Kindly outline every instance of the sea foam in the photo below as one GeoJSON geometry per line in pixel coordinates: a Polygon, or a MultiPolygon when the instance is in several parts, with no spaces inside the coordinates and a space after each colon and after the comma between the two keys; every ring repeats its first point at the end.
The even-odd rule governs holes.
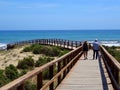
{"type": "MultiPolygon", "coordinates": [[[[98,41],[101,45],[110,46],[110,47],[113,46],[120,46],[120,41],[118,40],[101,40],[99,41],[98,41]]],[[[93,43],[95,41],[90,41],[92,40],[88,41],[89,43],[93,43]]]]}
{"type": "Polygon", "coordinates": [[[8,49],[7,48],[7,44],[0,43],[0,50],[8,49]]]}

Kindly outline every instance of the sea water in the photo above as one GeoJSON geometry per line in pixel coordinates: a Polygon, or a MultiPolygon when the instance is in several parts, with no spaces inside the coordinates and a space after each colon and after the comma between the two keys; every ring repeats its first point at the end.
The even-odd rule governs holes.
{"type": "Polygon", "coordinates": [[[109,46],[120,46],[120,30],[1,30],[0,33],[0,43],[4,43],[4,44],[16,42],[21,41],[27,40],[40,39],[64,39],[68,40],[83,41],[93,42],[95,39],[99,39],[97,40],[102,44],[109,46]]]}

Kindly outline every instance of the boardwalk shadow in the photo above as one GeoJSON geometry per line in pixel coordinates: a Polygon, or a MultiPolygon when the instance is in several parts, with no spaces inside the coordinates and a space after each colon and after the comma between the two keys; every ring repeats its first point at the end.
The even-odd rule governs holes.
{"type": "Polygon", "coordinates": [[[107,82],[104,71],[102,65],[101,58],[99,58],[98,62],[99,60],[99,65],[101,74],[102,82],[103,86],[102,84],[103,87],[103,90],[109,90],[108,87],[107,82]]]}

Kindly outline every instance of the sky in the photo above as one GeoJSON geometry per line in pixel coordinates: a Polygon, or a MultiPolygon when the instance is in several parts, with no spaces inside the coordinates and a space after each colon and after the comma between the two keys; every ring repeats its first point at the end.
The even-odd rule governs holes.
{"type": "Polygon", "coordinates": [[[118,29],[119,31],[120,27],[120,0],[0,0],[0,30],[75,30],[94,29],[118,29]]]}

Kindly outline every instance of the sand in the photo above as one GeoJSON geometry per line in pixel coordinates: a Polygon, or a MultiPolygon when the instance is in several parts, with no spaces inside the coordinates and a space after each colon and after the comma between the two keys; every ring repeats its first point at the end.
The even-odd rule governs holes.
{"type": "Polygon", "coordinates": [[[35,61],[38,60],[38,58],[41,56],[39,53],[38,55],[33,54],[32,52],[22,52],[23,48],[26,46],[21,46],[21,47],[18,47],[14,49],[11,49],[11,50],[0,51],[0,69],[5,69],[6,66],[9,66],[10,64],[13,64],[14,65],[17,66],[19,60],[22,60],[23,58],[31,56],[35,61]],[[21,52],[22,52],[22,53],[21,52]]]}

